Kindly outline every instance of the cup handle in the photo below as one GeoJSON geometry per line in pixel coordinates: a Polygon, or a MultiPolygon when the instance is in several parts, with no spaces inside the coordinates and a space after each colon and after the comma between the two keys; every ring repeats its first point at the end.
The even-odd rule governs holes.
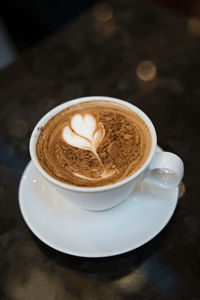
{"type": "Polygon", "coordinates": [[[154,183],[164,188],[172,188],[178,186],[181,181],[183,177],[184,172],[184,168],[183,161],[175,154],[168,152],[156,152],[147,173],[147,177],[154,183]]]}

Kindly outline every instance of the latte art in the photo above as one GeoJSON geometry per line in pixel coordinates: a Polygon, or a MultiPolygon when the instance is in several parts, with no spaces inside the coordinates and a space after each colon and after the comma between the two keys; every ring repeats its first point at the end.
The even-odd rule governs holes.
{"type": "Polygon", "coordinates": [[[71,124],[71,126],[68,125],[64,128],[63,133],[63,139],[70,145],[79,148],[92,151],[98,157],[96,150],[101,142],[105,134],[105,132],[104,127],[102,123],[99,123],[97,128],[96,120],[95,119],[92,115],[88,114],[84,115],[76,114],[72,117],[71,124]]]}
{"type": "Polygon", "coordinates": [[[111,184],[122,180],[134,173],[143,165],[147,158],[151,147],[151,138],[149,130],[144,121],[135,113],[123,105],[105,101],[98,100],[79,103],[63,110],[49,120],[39,135],[36,147],[37,156],[40,163],[43,168],[49,175],[62,182],[73,185],[85,187],[93,187],[111,184]]]}
{"type": "MultiPolygon", "coordinates": [[[[99,161],[102,166],[104,170],[98,177],[104,178],[108,177],[112,175],[114,171],[110,172],[106,171],[100,158],[97,152],[97,149],[103,139],[105,134],[105,130],[103,124],[100,122],[97,124],[95,117],[88,113],[83,115],[79,114],[76,114],[72,117],[70,125],[64,127],[62,135],[65,142],[74,147],[86,150],[92,151],[99,161]]],[[[86,179],[91,180],[96,180],[93,178],[87,177],[81,174],[73,173],[76,176],[86,179]]]]}

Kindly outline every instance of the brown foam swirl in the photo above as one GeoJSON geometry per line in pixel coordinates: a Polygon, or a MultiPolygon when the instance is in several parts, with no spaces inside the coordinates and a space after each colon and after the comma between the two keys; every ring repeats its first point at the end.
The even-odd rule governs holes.
{"type": "Polygon", "coordinates": [[[49,121],[43,129],[39,136],[36,148],[39,161],[45,171],[58,180],[72,185],[89,187],[100,186],[114,183],[123,179],[135,172],[143,165],[149,153],[151,145],[151,137],[147,126],[139,116],[130,110],[123,106],[104,101],[94,101],[75,105],[60,112],[49,121]]]}

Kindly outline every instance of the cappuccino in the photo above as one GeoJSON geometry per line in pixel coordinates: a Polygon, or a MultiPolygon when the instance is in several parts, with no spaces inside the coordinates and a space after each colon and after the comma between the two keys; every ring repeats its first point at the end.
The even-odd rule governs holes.
{"type": "Polygon", "coordinates": [[[62,182],[72,185],[83,187],[93,187],[102,186],[115,183],[128,177],[137,171],[145,162],[149,154],[151,146],[151,136],[148,128],[145,122],[133,111],[124,105],[103,100],[90,101],[78,103],[63,110],[50,119],[42,130],[37,141],[36,148],[37,156],[40,164],[47,173],[54,178],[62,182]]]}

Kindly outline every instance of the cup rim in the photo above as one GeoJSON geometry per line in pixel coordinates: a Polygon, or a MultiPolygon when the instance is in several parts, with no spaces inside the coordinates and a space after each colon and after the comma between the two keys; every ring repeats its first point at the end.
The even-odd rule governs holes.
{"type": "Polygon", "coordinates": [[[46,179],[60,187],[66,189],[76,192],[100,192],[110,190],[121,186],[129,182],[138,176],[147,168],[151,161],[155,153],[157,144],[157,137],[155,129],[153,123],[145,113],[135,105],[120,99],[111,97],[103,96],[86,96],[88,97],[83,97],[70,100],[59,105],[54,108],[45,114],[38,122],[34,128],[31,135],[29,145],[29,149],[31,158],[36,168],[46,179]],[[94,187],[81,187],[73,185],[68,184],[60,181],[54,178],[45,171],[40,164],[36,152],[36,146],[37,140],[42,128],[51,118],[64,109],[75,104],[84,102],[93,101],[99,101],[97,100],[109,101],[120,104],[127,107],[140,116],[147,126],[150,132],[151,136],[151,148],[148,156],[144,164],[134,173],[128,177],[122,180],[115,183],[102,186],[94,187]]]}

